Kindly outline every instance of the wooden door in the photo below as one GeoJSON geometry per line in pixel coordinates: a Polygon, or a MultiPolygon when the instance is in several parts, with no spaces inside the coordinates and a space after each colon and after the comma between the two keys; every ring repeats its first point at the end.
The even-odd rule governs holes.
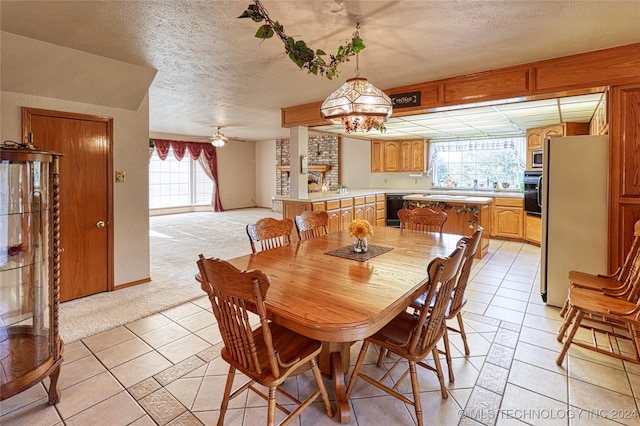
{"type": "Polygon", "coordinates": [[[61,258],[60,301],[66,301],[113,289],[113,257],[112,194],[111,174],[112,118],[28,108],[22,108],[23,136],[26,140],[32,134],[33,142],[38,148],[63,153],[60,162],[60,238],[62,251],[61,258]]]}
{"type": "Polygon", "coordinates": [[[383,156],[384,160],[384,166],[383,171],[388,172],[395,172],[399,171],[400,165],[400,143],[397,141],[384,141],[384,152],[383,156]]]}

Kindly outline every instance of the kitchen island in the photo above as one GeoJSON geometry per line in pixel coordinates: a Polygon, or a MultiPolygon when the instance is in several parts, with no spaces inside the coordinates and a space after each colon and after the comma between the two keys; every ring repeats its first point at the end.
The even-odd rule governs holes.
{"type": "Polygon", "coordinates": [[[274,197],[274,201],[282,203],[282,212],[283,218],[290,218],[294,220],[295,216],[306,210],[319,211],[326,211],[329,217],[328,229],[330,233],[346,229],[353,219],[365,219],[373,225],[385,226],[386,207],[385,190],[359,189],[349,191],[345,193],[327,192],[321,192],[309,193],[307,198],[291,198],[287,196],[280,196],[274,197]]]}
{"type": "Polygon", "coordinates": [[[489,240],[491,235],[491,205],[494,198],[490,197],[425,193],[409,194],[403,197],[411,207],[427,207],[447,213],[447,220],[444,225],[443,232],[452,234],[471,236],[478,225],[484,228],[480,245],[475,257],[479,259],[488,253],[489,240]]]}

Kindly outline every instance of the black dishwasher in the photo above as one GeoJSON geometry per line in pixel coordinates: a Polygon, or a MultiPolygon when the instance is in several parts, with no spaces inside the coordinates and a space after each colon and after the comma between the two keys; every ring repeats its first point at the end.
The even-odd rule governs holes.
{"type": "Polygon", "coordinates": [[[386,193],[386,226],[400,228],[400,222],[397,215],[398,210],[403,209],[404,201],[403,197],[407,194],[398,194],[386,193]]]}

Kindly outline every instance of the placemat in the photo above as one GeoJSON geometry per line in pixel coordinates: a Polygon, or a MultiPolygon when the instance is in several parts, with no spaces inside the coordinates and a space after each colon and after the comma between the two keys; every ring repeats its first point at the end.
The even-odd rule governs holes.
{"type": "Polygon", "coordinates": [[[368,245],[368,251],[364,253],[357,253],[353,251],[353,244],[348,246],[344,247],[327,252],[324,254],[329,255],[362,262],[370,259],[393,249],[392,247],[388,247],[372,245],[368,245]]]}

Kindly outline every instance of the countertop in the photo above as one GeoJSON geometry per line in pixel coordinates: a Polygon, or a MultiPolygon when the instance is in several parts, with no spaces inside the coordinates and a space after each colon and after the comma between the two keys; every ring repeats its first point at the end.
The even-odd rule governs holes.
{"type": "Polygon", "coordinates": [[[414,193],[415,194],[405,195],[402,199],[407,200],[425,202],[447,202],[452,203],[475,204],[489,204],[493,201],[493,197],[467,196],[458,194],[454,195],[440,194],[414,193]]]}
{"type": "Polygon", "coordinates": [[[309,193],[307,198],[293,198],[286,195],[272,197],[276,201],[289,201],[312,202],[332,200],[362,196],[366,195],[383,194],[418,195],[420,196],[419,200],[443,201],[456,202],[472,202],[480,204],[490,202],[495,197],[518,198],[523,199],[523,193],[518,190],[509,190],[495,191],[481,190],[475,191],[453,190],[441,190],[437,189],[421,190],[381,188],[372,188],[368,189],[349,189],[346,194],[340,194],[335,191],[309,193]],[[425,195],[432,195],[435,197],[422,197],[425,195]],[[461,197],[466,196],[464,200],[455,196],[461,197]],[[442,196],[441,200],[435,196],[442,196]]]}

